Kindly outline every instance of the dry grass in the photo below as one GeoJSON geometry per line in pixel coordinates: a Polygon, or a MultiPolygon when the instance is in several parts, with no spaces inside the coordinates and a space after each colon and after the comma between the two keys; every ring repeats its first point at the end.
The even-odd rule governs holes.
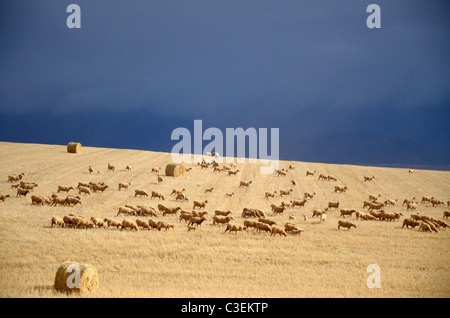
{"type": "MultiPolygon", "coordinates": [[[[171,160],[167,153],[85,147],[82,153],[76,156],[66,153],[66,146],[8,143],[0,143],[0,194],[12,194],[0,207],[0,297],[68,297],[52,290],[57,267],[66,260],[92,264],[98,269],[100,285],[93,297],[348,297],[450,297],[449,229],[436,233],[425,233],[401,228],[402,219],[412,214],[400,203],[405,198],[431,196],[447,201],[450,193],[450,172],[416,170],[412,175],[406,169],[397,169],[295,162],[295,168],[285,177],[259,174],[259,164],[239,164],[239,174],[228,177],[226,172],[216,173],[192,164],[193,169],[181,178],[166,177],[163,184],[158,184],[151,173],[151,167],[164,165],[171,160]],[[185,223],[179,223],[175,216],[158,216],[157,220],[164,220],[175,225],[175,229],[167,231],[128,231],[96,229],[84,230],[50,227],[51,216],[63,216],[70,213],[79,213],[88,217],[115,218],[119,206],[128,204],[157,206],[158,201],[134,196],[134,189],[161,191],[166,196],[165,205],[192,209],[192,200],[208,200],[209,219],[196,230],[188,232],[185,223]],[[271,217],[283,225],[293,213],[304,232],[301,236],[275,237],[251,231],[224,235],[225,226],[212,226],[212,214],[215,209],[232,210],[236,218],[234,222],[242,224],[241,212],[244,207],[261,208],[271,217]],[[338,211],[331,211],[325,224],[311,218],[313,209],[326,207],[328,201],[340,200],[343,208],[362,210],[362,203],[370,194],[379,194],[385,199],[399,199],[399,203],[388,211],[404,213],[401,220],[396,222],[372,221],[355,221],[357,229],[337,231],[338,211]],[[38,183],[32,194],[50,195],[56,192],[58,185],[75,186],[80,182],[103,181],[111,187],[104,192],[82,197],[82,206],[71,207],[32,206],[30,196],[17,199],[7,180],[8,174],[25,172],[24,180],[38,183]],[[291,209],[279,217],[270,212],[269,204],[303,197],[303,192],[316,192],[316,196],[302,208],[291,209]],[[366,285],[368,264],[378,264],[381,269],[381,289],[369,289],[366,285]],[[291,188],[290,179],[298,182],[291,197],[264,199],[264,192],[291,188]],[[169,193],[175,188],[185,188],[191,202],[179,203],[169,193]],[[336,175],[338,182],[317,181],[318,173],[336,175]],[[335,185],[346,185],[350,190],[339,195],[333,191],[335,185]],[[129,190],[117,191],[118,182],[132,182],[129,190]],[[240,181],[254,180],[250,189],[238,188],[240,181]],[[104,172],[100,175],[88,175],[88,165],[104,172]],[[305,177],[305,170],[318,170],[315,177],[305,177]],[[373,182],[363,182],[363,175],[376,175],[373,182]],[[107,162],[116,166],[116,172],[106,172],[107,162]],[[205,189],[214,186],[214,192],[204,194],[205,189]],[[134,170],[126,172],[125,167],[131,163],[134,170]],[[236,192],[232,198],[225,197],[226,192],[236,192]],[[310,218],[303,222],[303,213],[310,218]]],[[[443,207],[432,208],[430,204],[420,204],[419,213],[442,219],[443,207]]],[[[281,162],[281,167],[287,168],[291,162],[281,162]]]]}

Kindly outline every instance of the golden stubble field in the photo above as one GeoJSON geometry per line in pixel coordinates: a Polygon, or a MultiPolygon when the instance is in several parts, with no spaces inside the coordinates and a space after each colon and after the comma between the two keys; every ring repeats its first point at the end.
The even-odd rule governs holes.
{"type": "MultiPolygon", "coordinates": [[[[401,203],[404,198],[433,196],[446,202],[450,199],[450,172],[417,170],[410,175],[407,169],[399,169],[281,161],[280,169],[296,164],[286,177],[260,174],[260,164],[238,164],[239,172],[235,177],[191,164],[192,170],[183,178],[164,177],[160,185],[151,169],[171,163],[170,154],[145,151],[84,147],[81,155],[66,153],[66,146],[11,143],[1,142],[0,147],[0,194],[10,194],[11,198],[0,203],[0,297],[68,297],[52,290],[57,267],[66,260],[92,264],[99,270],[100,288],[88,297],[274,297],[450,297],[450,229],[440,229],[439,233],[426,233],[402,228],[402,220],[412,214],[401,203]],[[158,215],[157,220],[164,220],[175,225],[174,231],[142,230],[138,232],[127,230],[50,228],[51,217],[77,213],[88,217],[115,218],[119,207],[128,204],[157,206],[158,200],[134,197],[134,189],[161,191],[166,197],[165,204],[171,207],[179,206],[188,210],[192,209],[192,200],[207,200],[208,219],[195,231],[188,231],[185,222],[179,223],[177,217],[158,215]],[[82,197],[82,206],[72,207],[32,206],[30,196],[15,198],[16,191],[7,180],[9,174],[25,173],[23,180],[38,183],[32,194],[51,196],[59,185],[76,187],[78,182],[103,181],[111,187],[104,192],[82,197]],[[237,224],[244,223],[241,214],[244,207],[259,208],[283,226],[291,214],[304,231],[301,235],[276,236],[250,231],[236,234],[224,233],[225,226],[211,225],[215,209],[232,210],[237,224]],[[404,214],[400,220],[393,222],[352,220],[359,228],[348,231],[336,228],[340,219],[338,210],[329,211],[326,223],[310,217],[313,210],[326,208],[328,201],[341,200],[341,208],[361,210],[363,202],[370,194],[382,194],[381,200],[398,199],[398,204],[385,210],[404,214]],[[316,192],[315,197],[302,208],[292,208],[279,217],[270,211],[270,203],[278,204],[291,199],[302,199],[304,192],[316,192]],[[366,282],[370,274],[366,270],[371,263],[380,266],[381,288],[368,288],[366,282]],[[264,192],[294,188],[291,197],[264,199],[264,192]],[[173,188],[184,188],[191,202],[179,203],[170,194],[173,188]],[[338,182],[318,181],[319,173],[336,175],[338,182]],[[132,182],[129,190],[118,191],[118,182],[132,182]],[[348,186],[347,193],[334,193],[334,185],[348,186]],[[252,188],[238,188],[239,181],[253,181],[252,188]],[[88,165],[104,173],[90,176],[88,165]],[[363,175],[376,175],[372,182],[363,182],[363,175]],[[305,170],[318,170],[314,177],[306,177],[305,170]],[[106,173],[108,162],[116,166],[116,171],[106,173]],[[236,192],[232,198],[226,198],[225,192],[236,192]],[[209,187],[215,187],[212,193],[203,193],[209,187]],[[132,165],[132,171],[124,171],[128,164],[132,165]],[[291,179],[297,180],[297,186],[291,186],[291,179]]],[[[418,206],[419,213],[442,219],[446,206],[434,207],[426,203],[418,206]]]]}

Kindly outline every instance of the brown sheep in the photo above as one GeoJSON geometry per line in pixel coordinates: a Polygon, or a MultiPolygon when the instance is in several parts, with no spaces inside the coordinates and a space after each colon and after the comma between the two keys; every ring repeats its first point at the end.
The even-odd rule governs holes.
{"type": "Polygon", "coordinates": [[[283,214],[284,210],[285,212],[285,207],[275,206],[277,205],[271,204],[270,206],[273,212],[277,214],[283,214]]]}
{"type": "Polygon", "coordinates": [[[185,188],[181,189],[182,190],[178,189],[173,189],[172,193],[170,195],[176,194],[174,195],[182,194],[185,190],[185,188]]]}
{"type": "Polygon", "coordinates": [[[91,174],[95,171],[94,170],[89,164],[88,172],[89,170],[89,174],[91,174]]]}
{"type": "Polygon", "coordinates": [[[148,195],[145,191],[137,189],[135,191],[135,197],[137,197],[139,195],[141,197],[143,196],[148,197],[148,195]]]}
{"type": "Polygon", "coordinates": [[[282,170],[276,170],[276,172],[275,172],[277,176],[286,176],[287,174],[287,172],[282,170]]]}
{"type": "Polygon", "coordinates": [[[369,201],[374,202],[376,202],[378,199],[379,198],[381,197],[381,194],[375,195],[370,194],[369,197],[369,201]]]}
{"type": "Polygon", "coordinates": [[[166,222],[161,221],[157,223],[157,227],[160,232],[162,227],[163,228],[166,230],[166,231],[171,228],[174,229],[174,225],[170,224],[166,222]]]}
{"type": "Polygon", "coordinates": [[[153,172],[158,174],[161,169],[161,167],[153,167],[151,171],[153,174],[153,172]]]}
{"type": "Polygon", "coordinates": [[[242,225],[232,224],[227,224],[227,226],[224,233],[228,231],[230,232],[228,233],[230,233],[234,231],[236,234],[238,231],[242,232],[244,228],[243,227],[242,225]]]}
{"type": "Polygon", "coordinates": [[[399,217],[403,215],[400,213],[383,213],[382,217],[381,215],[381,220],[382,220],[394,221],[399,219],[401,218],[399,217]]]}
{"type": "Polygon", "coordinates": [[[56,196],[52,198],[52,204],[50,205],[55,206],[59,205],[57,204],[64,205],[66,204],[66,200],[65,198],[61,198],[56,196]]]}
{"type": "Polygon", "coordinates": [[[418,204],[412,203],[407,203],[407,210],[416,210],[418,206],[418,204]]]}
{"type": "Polygon", "coordinates": [[[395,206],[395,204],[396,204],[398,200],[396,199],[397,200],[393,200],[387,199],[389,200],[384,201],[385,206],[395,206]]]}
{"type": "Polygon", "coordinates": [[[110,171],[115,172],[115,166],[110,165],[110,163],[108,163],[107,172],[110,171]]]}
{"type": "Polygon", "coordinates": [[[25,182],[21,182],[20,187],[21,188],[26,190],[30,190],[31,191],[35,189],[33,188],[39,186],[35,183],[25,182]]]}
{"type": "Polygon", "coordinates": [[[240,170],[233,171],[229,170],[227,176],[229,176],[236,175],[240,170]]]}
{"type": "Polygon", "coordinates": [[[424,196],[423,195],[421,202],[422,203],[427,202],[431,202],[431,198],[424,196]]]}
{"type": "Polygon", "coordinates": [[[339,222],[338,220],[338,229],[339,231],[340,227],[348,228],[349,231],[351,228],[352,227],[356,228],[358,227],[354,224],[350,222],[346,221],[344,221],[340,220],[339,222]]]}
{"type": "Polygon", "coordinates": [[[1,201],[5,201],[6,198],[10,198],[11,197],[8,193],[8,195],[1,194],[0,197],[0,199],[1,201]]]}
{"type": "Polygon", "coordinates": [[[310,176],[308,175],[314,176],[316,172],[316,170],[313,171],[309,170],[307,171],[306,172],[306,176],[310,176]]]}
{"type": "Polygon", "coordinates": [[[178,193],[180,194],[177,194],[175,200],[178,201],[189,201],[189,198],[182,193],[178,193]]]}
{"type": "Polygon", "coordinates": [[[143,216],[157,216],[156,210],[153,207],[141,205],[137,207],[139,208],[139,214],[143,216]]]}
{"type": "Polygon", "coordinates": [[[173,214],[177,215],[177,213],[180,209],[181,211],[181,207],[171,208],[166,207],[163,212],[163,216],[168,215],[166,214],[170,215],[174,215],[173,214]]]}
{"type": "Polygon", "coordinates": [[[153,229],[158,229],[158,222],[154,221],[153,219],[149,219],[148,223],[150,228],[153,229]]]}
{"type": "Polygon", "coordinates": [[[91,193],[89,188],[84,186],[80,186],[79,189],[79,194],[84,193],[84,194],[88,194],[90,195],[91,193]]]}
{"type": "Polygon", "coordinates": [[[181,210],[183,211],[180,211],[179,221],[180,223],[183,219],[186,222],[188,222],[191,217],[198,217],[198,214],[194,211],[190,212],[190,211],[181,210]]]}
{"type": "Polygon", "coordinates": [[[69,192],[69,191],[74,189],[73,187],[69,187],[63,186],[59,185],[61,186],[58,186],[58,191],[57,189],[58,194],[60,192],[69,192]]]}
{"type": "Polygon", "coordinates": [[[231,212],[233,211],[226,211],[216,210],[214,211],[215,215],[223,216],[227,216],[233,213],[231,212]]]}
{"type": "Polygon", "coordinates": [[[276,193],[278,192],[276,191],[272,192],[265,192],[265,199],[268,199],[270,197],[274,198],[276,193]]]}
{"type": "Polygon", "coordinates": [[[205,189],[205,193],[212,193],[214,189],[214,187],[209,188],[205,189]]]}
{"type": "Polygon", "coordinates": [[[27,190],[26,190],[18,188],[17,191],[16,197],[20,197],[22,196],[24,197],[31,191],[27,190]]]}
{"type": "Polygon", "coordinates": [[[201,217],[195,216],[191,216],[189,219],[188,227],[189,226],[196,224],[194,225],[199,226],[207,219],[203,216],[201,217]]]}
{"type": "Polygon", "coordinates": [[[122,226],[121,230],[129,228],[134,230],[139,231],[139,229],[136,223],[136,222],[133,221],[128,219],[124,219],[122,222],[122,226]]]}
{"type": "Polygon", "coordinates": [[[65,198],[65,202],[64,205],[74,206],[78,204],[80,204],[81,206],[82,202],[81,204],[81,199],[77,197],[69,196],[65,198]]]}
{"type": "Polygon", "coordinates": [[[244,224],[244,230],[246,230],[251,227],[256,229],[256,224],[258,223],[257,221],[253,221],[245,220],[243,224],[244,224]]]}
{"type": "Polygon", "coordinates": [[[93,217],[91,217],[91,220],[94,225],[94,227],[106,227],[106,225],[107,225],[105,221],[99,218],[93,217]]]}
{"type": "Polygon", "coordinates": [[[340,202],[340,201],[336,202],[329,202],[328,204],[328,208],[335,208],[335,209],[339,208],[340,202]]]}
{"type": "Polygon", "coordinates": [[[251,187],[253,183],[253,181],[246,182],[242,181],[240,181],[239,187],[251,187]]]}
{"type": "Polygon", "coordinates": [[[8,182],[11,182],[20,181],[25,174],[23,173],[22,173],[18,175],[12,174],[14,175],[9,175],[8,178],[8,182]]]}
{"type": "Polygon", "coordinates": [[[158,183],[162,183],[163,181],[163,179],[158,173],[157,178],[158,183]]]}
{"type": "Polygon", "coordinates": [[[280,190],[280,195],[282,198],[284,194],[285,195],[287,196],[291,194],[291,192],[295,191],[292,189],[288,189],[290,190],[280,190]]]}
{"type": "Polygon", "coordinates": [[[316,193],[314,191],[313,193],[305,192],[304,195],[304,199],[313,199],[316,193]]]}
{"type": "Polygon", "coordinates": [[[342,217],[349,216],[351,217],[353,213],[356,213],[356,210],[342,209],[340,211],[340,216],[342,217]]]}
{"type": "Polygon", "coordinates": [[[441,205],[444,205],[444,202],[440,200],[434,198],[433,197],[430,201],[433,207],[441,205]]]}
{"type": "Polygon", "coordinates": [[[284,226],[287,233],[294,234],[300,234],[305,231],[301,229],[295,224],[290,222],[286,222],[284,226]]]}
{"type": "Polygon", "coordinates": [[[85,229],[94,227],[94,223],[90,220],[86,218],[82,217],[74,217],[72,220],[72,224],[73,224],[75,228],[83,228],[85,229]]]}
{"type": "Polygon", "coordinates": [[[268,224],[260,222],[257,222],[256,226],[256,230],[257,232],[264,231],[270,233],[272,232],[272,226],[271,226],[268,224]]]}
{"type": "Polygon", "coordinates": [[[236,193],[233,192],[231,193],[225,193],[226,198],[227,197],[231,197],[230,198],[236,193]]]}
{"type": "Polygon", "coordinates": [[[162,200],[165,200],[165,198],[161,192],[157,191],[152,191],[151,198],[151,199],[156,198],[158,198],[162,200]]]}
{"type": "Polygon", "coordinates": [[[149,229],[150,231],[150,227],[148,223],[148,222],[140,220],[141,219],[137,219],[136,221],[136,225],[141,228],[144,229],[149,229]]]}
{"type": "Polygon", "coordinates": [[[447,220],[450,216],[450,211],[444,211],[443,214],[443,218],[447,218],[447,220]]]}
{"type": "Polygon", "coordinates": [[[384,207],[384,203],[376,203],[370,202],[369,206],[368,211],[377,210],[379,210],[383,208],[384,207]]]}
{"type": "Polygon", "coordinates": [[[426,222],[421,222],[419,229],[420,232],[420,230],[425,232],[426,231],[432,232],[432,230],[429,224],[425,223],[426,222]]]}
{"type": "Polygon", "coordinates": [[[33,204],[44,205],[44,201],[41,196],[32,195],[31,198],[31,204],[33,204]]]}
{"type": "Polygon", "coordinates": [[[415,227],[420,225],[420,222],[416,221],[412,219],[404,219],[403,222],[402,228],[404,228],[406,226],[408,228],[413,227],[411,228],[415,228],[415,227]]]}
{"type": "Polygon", "coordinates": [[[118,185],[118,190],[120,191],[122,189],[128,189],[128,187],[132,184],[130,183],[120,182],[118,185]]]}
{"type": "Polygon", "coordinates": [[[234,217],[230,216],[214,216],[213,219],[213,225],[220,224],[226,224],[230,222],[232,220],[234,220],[234,217]]]}
{"type": "Polygon", "coordinates": [[[277,222],[269,219],[264,218],[260,218],[259,217],[258,222],[267,224],[273,226],[273,225],[277,225],[277,222]]]}
{"type": "Polygon", "coordinates": [[[364,182],[369,181],[373,181],[371,180],[375,179],[375,176],[364,176],[364,182]]]}
{"type": "Polygon", "coordinates": [[[335,186],[334,188],[334,192],[336,193],[340,193],[345,192],[348,190],[347,186],[342,187],[340,186],[335,186]]]}
{"type": "Polygon", "coordinates": [[[281,237],[282,235],[286,237],[287,235],[285,231],[282,227],[274,225],[275,226],[272,226],[271,232],[271,236],[276,236],[274,235],[279,234],[281,237]]]}
{"type": "Polygon", "coordinates": [[[108,185],[93,184],[92,187],[93,191],[95,192],[99,191],[103,193],[108,187],[108,185]]]}
{"type": "Polygon", "coordinates": [[[296,200],[293,200],[292,203],[292,207],[304,207],[305,205],[308,201],[309,200],[305,199],[300,201],[296,200]]]}
{"type": "Polygon", "coordinates": [[[131,208],[127,207],[119,207],[119,208],[118,212],[116,216],[120,216],[118,215],[121,214],[136,215],[137,214],[135,210],[131,208]]]}
{"type": "Polygon", "coordinates": [[[65,227],[66,223],[65,225],[64,219],[59,217],[53,216],[51,220],[51,226],[52,228],[55,224],[56,225],[60,227],[65,227]]]}
{"type": "Polygon", "coordinates": [[[313,213],[311,217],[315,217],[315,216],[319,217],[323,214],[327,214],[325,213],[331,209],[329,208],[324,209],[326,210],[319,210],[317,209],[313,210],[313,213]]]}
{"type": "Polygon", "coordinates": [[[208,202],[208,200],[206,200],[202,202],[197,201],[193,201],[193,209],[196,209],[197,207],[201,208],[205,208],[205,207],[208,202]]]}

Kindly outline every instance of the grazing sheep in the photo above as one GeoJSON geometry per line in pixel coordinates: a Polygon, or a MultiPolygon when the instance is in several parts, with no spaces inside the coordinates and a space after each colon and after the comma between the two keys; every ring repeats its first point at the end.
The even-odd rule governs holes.
{"type": "Polygon", "coordinates": [[[340,227],[348,228],[349,231],[351,227],[357,228],[358,227],[354,224],[350,222],[346,221],[344,221],[340,220],[339,222],[338,220],[338,230],[340,230],[340,227]]]}
{"type": "Polygon", "coordinates": [[[285,231],[282,227],[274,225],[275,226],[272,226],[271,232],[271,236],[276,236],[274,235],[279,234],[281,237],[282,235],[286,237],[287,235],[285,231]]]}
{"type": "Polygon", "coordinates": [[[335,209],[339,208],[340,202],[340,201],[336,202],[329,202],[328,204],[328,208],[335,208],[335,209]]]}
{"type": "Polygon", "coordinates": [[[206,200],[202,202],[197,201],[193,201],[193,208],[195,211],[196,207],[202,208],[206,208],[205,207],[208,202],[208,200],[206,200]]]}
{"type": "Polygon", "coordinates": [[[189,201],[189,198],[182,193],[181,193],[177,194],[177,195],[175,199],[177,201],[189,201]]]}
{"type": "Polygon", "coordinates": [[[285,212],[285,207],[281,206],[282,207],[278,206],[277,206],[273,204],[270,205],[270,206],[273,212],[277,214],[283,214],[284,210],[285,212]]]}
{"type": "Polygon", "coordinates": [[[61,227],[65,227],[66,223],[65,225],[64,219],[59,217],[53,216],[51,220],[51,227],[53,227],[55,225],[61,227]]]}
{"type": "Polygon", "coordinates": [[[80,186],[79,189],[79,194],[88,194],[90,195],[91,193],[89,188],[84,186],[80,186]]]}
{"type": "Polygon", "coordinates": [[[268,199],[270,197],[274,198],[276,193],[278,192],[276,191],[272,192],[265,192],[265,199],[268,199]]]}
{"type": "Polygon", "coordinates": [[[443,218],[447,218],[447,220],[450,216],[450,211],[444,211],[443,214],[443,218]]]}
{"type": "Polygon", "coordinates": [[[316,170],[313,171],[309,170],[307,171],[306,172],[306,176],[310,176],[308,175],[314,176],[316,172],[316,170]]]}
{"type": "Polygon", "coordinates": [[[129,228],[134,230],[139,231],[139,229],[136,223],[136,222],[133,221],[128,219],[124,219],[122,222],[122,226],[121,230],[129,228]]]}
{"type": "Polygon", "coordinates": [[[381,197],[381,194],[375,195],[370,194],[369,197],[369,201],[374,202],[376,202],[378,199],[379,198],[381,197]]]}
{"type": "Polygon", "coordinates": [[[131,208],[127,207],[119,207],[119,208],[118,212],[116,216],[119,216],[119,214],[136,215],[137,214],[135,210],[131,208]]]}
{"type": "Polygon", "coordinates": [[[110,165],[110,163],[108,163],[107,172],[110,171],[115,172],[115,166],[110,165]]]}
{"type": "Polygon", "coordinates": [[[5,199],[11,197],[8,193],[8,195],[1,194],[0,196],[0,200],[3,201],[5,201],[5,199]]]}
{"type": "Polygon", "coordinates": [[[243,227],[242,225],[232,224],[227,224],[227,226],[224,233],[228,231],[229,231],[229,233],[233,232],[233,230],[236,234],[239,230],[241,232],[243,231],[243,227]]]}
{"type": "Polygon", "coordinates": [[[230,222],[232,220],[234,220],[234,217],[230,216],[217,216],[217,215],[213,217],[213,225],[220,224],[226,224],[230,222]]]}
{"type": "Polygon", "coordinates": [[[305,231],[301,229],[295,224],[290,222],[286,222],[284,226],[284,229],[286,233],[295,234],[300,234],[305,231]]]}
{"type": "Polygon", "coordinates": [[[141,219],[137,219],[136,221],[136,225],[141,228],[144,229],[149,229],[150,231],[150,227],[148,223],[148,222],[140,220],[141,219]]]}
{"type": "Polygon", "coordinates": [[[245,220],[243,224],[244,224],[244,230],[247,230],[249,228],[255,228],[256,230],[256,224],[258,223],[257,221],[253,221],[245,220]]]}
{"type": "Polygon", "coordinates": [[[204,216],[200,217],[196,216],[191,216],[189,219],[188,226],[191,226],[195,224],[196,226],[200,226],[206,219],[204,216]]]}
{"type": "Polygon", "coordinates": [[[24,197],[31,191],[27,190],[26,190],[19,188],[18,187],[16,197],[20,197],[22,196],[24,197]]]}
{"type": "Polygon", "coordinates": [[[151,198],[151,199],[156,198],[158,198],[162,200],[165,200],[165,198],[161,192],[157,191],[152,191],[151,198]]]}
{"type": "Polygon", "coordinates": [[[157,223],[157,227],[160,232],[162,227],[163,228],[166,230],[166,231],[171,228],[174,229],[174,225],[170,224],[166,222],[161,221],[157,223]]]}
{"type": "Polygon", "coordinates": [[[236,175],[240,170],[233,171],[229,170],[227,176],[229,176],[236,175]]]}
{"type": "Polygon", "coordinates": [[[74,189],[73,187],[59,186],[58,187],[58,191],[57,189],[58,194],[60,192],[69,192],[69,191],[74,189]]]}
{"type": "Polygon", "coordinates": [[[135,197],[137,197],[139,195],[141,197],[143,196],[148,197],[148,195],[145,191],[137,189],[135,191],[135,197]]]}
{"type": "Polygon", "coordinates": [[[84,217],[75,217],[72,219],[72,223],[75,228],[83,228],[85,229],[94,227],[94,223],[90,220],[84,217]]]}
{"type": "Polygon", "coordinates": [[[404,219],[403,222],[402,228],[404,228],[406,226],[408,228],[413,227],[411,228],[415,228],[415,227],[420,225],[420,222],[417,221],[412,219],[404,219]]]}
{"type": "Polygon", "coordinates": [[[128,189],[128,187],[132,184],[130,183],[120,182],[118,185],[118,190],[120,191],[122,189],[128,189]]]}
{"type": "Polygon", "coordinates": [[[264,231],[270,233],[272,232],[272,226],[268,224],[260,222],[257,222],[256,226],[256,230],[257,232],[264,231]]]}
{"type": "Polygon", "coordinates": [[[347,186],[342,187],[340,186],[335,186],[334,188],[334,192],[336,193],[340,193],[345,192],[348,190],[347,186]]]}
{"type": "Polygon", "coordinates": [[[345,216],[349,216],[351,217],[353,213],[356,213],[356,210],[342,209],[340,211],[340,216],[345,218],[345,216]]]}
{"type": "Polygon", "coordinates": [[[371,180],[375,179],[375,176],[364,176],[364,182],[369,181],[373,181],[371,180]]]}

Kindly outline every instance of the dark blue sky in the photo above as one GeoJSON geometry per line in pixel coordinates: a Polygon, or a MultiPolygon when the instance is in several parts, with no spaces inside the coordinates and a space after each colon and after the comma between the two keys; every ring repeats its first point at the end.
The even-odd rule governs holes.
{"type": "Polygon", "coordinates": [[[202,119],[205,127],[278,127],[282,140],[297,140],[347,132],[365,131],[389,137],[398,137],[448,149],[450,133],[448,126],[450,99],[450,50],[449,1],[317,1],[233,0],[201,1],[197,0],[125,1],[1,1],[0,10],[0,140],[51,143],[65,143],[67,139],[82,138],[85,145],[133,148],[168,151],[174,143],[170,139],[170,131],[181,125],[192,129],[193,119],[202,119]],[[71,2],[81,6],[81,29],[68,29],[66,25],[66,8],[71,2]],[[366,25],[366,8],[372,2],[381,6],[381,29],[369,29],[366,25]],[[115,145],[107,136],[98,137],[104,131],[116,131],[122,121],[128,130],[115,145]],[[72,117],[72,131],[66,131],[72,117]]]}

